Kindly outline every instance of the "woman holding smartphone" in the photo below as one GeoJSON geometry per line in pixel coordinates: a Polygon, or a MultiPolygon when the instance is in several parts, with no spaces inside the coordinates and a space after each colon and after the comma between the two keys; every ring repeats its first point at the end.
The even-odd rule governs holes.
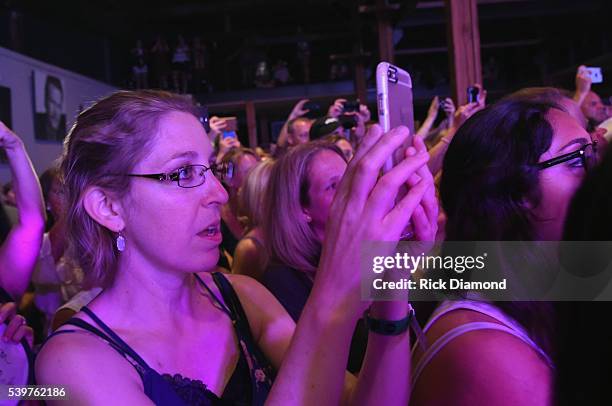
{"type": "Polygon", "coordinates": [[[69,404],[108,404],[118,399],[127,404],[210,404],[220,400],[232,404],[337,404],[342,400],[355,404],[407,404],[409,373],[408,332],[392,336],[372,333],[363,369],[357,381],[344,371],[354,322],[370,307],[370,317],[390,321],[405,319],[409,309],[406,302],[372,303],[361,298],[357,255],[345,255],[359,250],[361,240],[398,240],[403,228],[411,219],[435,228],[435,219],[429,219],[419,204],[433,185],[430,178],[417,181],[403,200],[395,204],[396,191],[413,175],[426,170],[427,152],[408,157],[398,167],[378,180],[378,172],[386,158],[409,136],[403,128],[384,134],[377,127],[368,135],[347,170],[332,205],[332,217],[313,289],[297,327],[271,294],[251,278],[210,273],[218,261],[220,240],[220,210],[228,195],[213,174],[219,170],[208,163],[213,151],[190,103],[176,95],[156,91],[116,92],[80,114],[69,136],[62,166],[67,186],[69,237],[90,282],[106,288],[99,296],[49,339],[36,360],[38,383],[70,387],[69,404]]]}

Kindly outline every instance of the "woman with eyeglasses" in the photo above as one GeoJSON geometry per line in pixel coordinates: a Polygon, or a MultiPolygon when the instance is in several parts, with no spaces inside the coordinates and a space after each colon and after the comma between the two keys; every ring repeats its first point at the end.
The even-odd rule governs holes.
{"type": "MultiPolygon", "coordinates": [[[[583,127],[561,104],[530,100],[522,95],[512,95],[474,115],[460,128],[450,145],[444,161],[440,190],[441,203],[447,217],[446,241],[561,241],[564,221],[570,200],[586,174],[596,161],[595,145],[583,127]]],[[[427,349],[414,348],[411,405],[450,404],[465,405],[548,405],[552,403],[554,366],[554,312],[549,302],[490,302],[465,291],[461,300],[445,301],[435,310],[425,327],[427,349]]],[[[512,273],[512,262],[501,264],[512,273]]]]}
{"type": "Polygon", "coordinates": [[[366,136],[340,184],[331,209],[335,214],[328,224],[329,243],[325,244],[312,292],[297,327],[274,297],[253,279],[239,275],[212,273],[219,256],[221,206],[229,200],[226,192],[212,172],[220,170],[207,164],[213,152],[191,103],[179,96],[159,91],[116,92],[80,114],[66,142],[62,167],[67,191],[69,239],[90,283],[103,286],[103,292],[49,339],[38,356],[36,368],[38,384],[65,386],[69,392],[68,404],[106,405],[111,403],[172,405],[191,404],[340,404],[407,404],[409,374],[409,335],[404,327],[390,335],[372,331],[364,365],[357,381],[345,371],[350,339],[356,321],[369,307],[369,317],[383,324],[404,325],[409,313],[406,301],[374,303],[360,297],[359,255],[345,255],[358,250],[362,241],[376,240],[397,241],[409,221],[415,222],[417,235],[425,239],[435,234],[436,219],[423,209],[424,199],[433,196],[433,181],[427,174],[427,151],[413,151],[396,168],[378,180],[378,172],[392,152],[409,136],[404,127],[383,134],[377,126],[366,136]],[[398,189],[408,180],[412,186],[408,194],[396,204],[398,189]]]}

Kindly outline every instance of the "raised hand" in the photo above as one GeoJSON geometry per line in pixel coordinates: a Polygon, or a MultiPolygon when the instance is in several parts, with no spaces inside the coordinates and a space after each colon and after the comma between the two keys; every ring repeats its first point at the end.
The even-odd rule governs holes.
{"type": "Polygon", "coordinates": [[[379,125],[374,125],[364,139],[354,158],[349,165],[332,204],[320,265],[313,289],[314,296],[323,296],[323,301],[347,314],[358,317],[371,303],[361,300],[359,263],[361,244],[368,241],[399,241],[400,236],[410,221],[418,207],[423,203],[423,214],[418,221],[420,237],[428,236],[433,233],[422,227],[424,218],[432,215],[429,201],[422,201],[427,193],[431,194],[434,187],[431,175],[427,176],[426,165],[429,156],[422,143],[418,144],[419,150],[413,149],[414,154],[408,156],[394,168],[382,176],[378,176],[384,163],[409,136],[409,130],[404,127],[398,127],[383,135],[379,125]],[[407,194],[396,203],[396,198],[401,187],[411,179],[412,175],[418,175],[409,184],[410,188],[407,194]]]}
{"type": "Polygon", "coordinates": [[[339,117],[342,113],[344,108],[344,103],[348,100],[340,98],[342,99],[336,99],[333,104],[329,107],[327,116],[331,117],[335,117],[335,118],[339,117]]]}
{"type": "Polygon", "coordinates": [[[6,149],[7,151],[11,151],[21,147],[23,147],[23,143],[21,139],[2,122],[0,120],[0,148],[6,149]]]}
{"type": "Polygon", "coordinates": [[[456,110],[455,104],[454,104],[453,100],[449,97],[448,97],[442,101],[442,107],[447,116],[448,117],[452,118],[453,117],[456,110]]]}
{"type": "Polygon", "coordinates": [[[574,100],[580,105],[591,89],[592,80],[588,71],[585,65],[580,65],[577,70],[575,80],[575,89],[574,100]]]}
{"type": "Polygon", "coordinates": [[[6,321],[7,326],[2,337],[3,341],[11,341],[17,343],[21,341],[21,339],[25,337],[31,348],[33,344],[33,332],[32,328],[27,326],[25,318],[22,316],[17,314],[17,309],[14,302],[8,302],[10,303],[5,303],[0,306],[0,323],[5,323],[6,321]]]}
{"type": "Polygon", "coordinates": [[[308,109],[304,109],[304,105],[308,102],[309,102],[309,99],[302,99],[294,106],[289,116],[288,120],[296,119],[297,118],[303,116],[309,112],[309,110],[308,109]]]}
{"type": "Polygon", "coordinates": [[[212,116],[209,121],[210,129],[210,133],[211,139],[213,139],[221,134],[223,130],[227,127],[227,122],[224,120],[216,116],[212,116]]]}
{"type": "Polygon", "coordinates": [[[427,118],[430,119],[434,120],[437,116],[439,109],[440,101],[437,95],[432,100],[428,109],[427,118]]]}

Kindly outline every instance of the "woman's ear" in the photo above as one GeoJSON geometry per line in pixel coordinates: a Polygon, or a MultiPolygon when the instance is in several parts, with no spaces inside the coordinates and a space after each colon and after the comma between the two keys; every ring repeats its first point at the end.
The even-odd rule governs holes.
{"type": "Polygon", "coordinates": [[[97,186],[93,186],[86,189],[83,199],[85,209],[90,216],[97,222],[103,226],[114,232],[119,232],[125,228],[125,222],[122,213],[123,213],[122,208],[118,201],[114,198],[105,190],[97,186]]]}

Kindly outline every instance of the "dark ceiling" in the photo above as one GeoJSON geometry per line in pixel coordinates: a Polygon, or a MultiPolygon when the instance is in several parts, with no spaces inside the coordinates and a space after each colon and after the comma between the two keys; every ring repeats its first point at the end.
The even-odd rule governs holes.
{"type": "MultiPolygon", "coordinates": [[[[377,59],[378,41],[375,12],[358,12],[374,8],[378,0],[204,0],[100,0],[94,1],[72,0],[45,1],[33,0],[0,0],[0,12],[18,11],[24,21],[26,43],[20,52],[111,82],[119,83],[118,77],[129,69],[129,51],[138,37],[150,45],[157,34],[165,34],[173,45],[177,34],[201,37],[215,48],[216,58],[227,63],[237,62],[235,57],[247,43],[266,48],[269,55],[290,59],[295,53],[296,42],[301,39],[310,41],[314,59],[321,58],[329,61],[329,55],[351,55],[357,47],[377,59]],[[83,56],[79,62],[74,60],[75,55],[83,56]],[[89,63],[88,67],[79,67],[84,63],[89,63]]],[[[596,57],[610,49],[607,38],[608,19],[612,12],[612,0],[478,0],[482,49],[500,49],[511,43],[543,48],[552,59],[559,52],[559,69],[568,68],[577,60],[596,57]],[[565,45],[576,49],[563,50],[565,45]]],[[[446,21],[444,1],[404,0],[387,0],[396,7],[391,16],[398,33],[396,48],[398,57],[418,55],[419,59],[430,59],[438,64],[446,58],[446,21]]]]}

